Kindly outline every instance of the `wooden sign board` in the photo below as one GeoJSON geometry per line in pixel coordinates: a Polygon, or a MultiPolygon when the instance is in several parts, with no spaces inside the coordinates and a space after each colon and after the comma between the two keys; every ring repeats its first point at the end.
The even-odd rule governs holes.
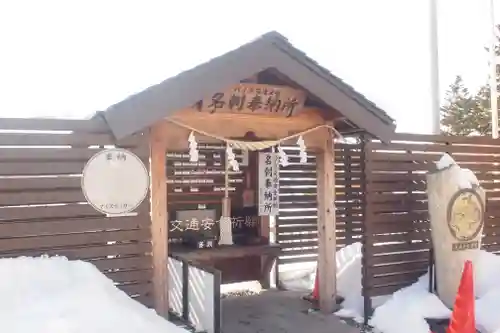
{"type": "Polygon", "coordinates": [[[276,153],[268,152],[260,152],[258,165],[259,167],[259,205],[258,216],[275,216],[279,214],[279,158],[276,153]]]}
{"type": "Polygon", "coordinates": [[[259,114],[263,115],[267,114],[290,117],[300,111],[304,106],[306,95],[304,91],[299,90],[284,86],[277,86],[261,84],[242,84],[244,83],[233,86],[225,91],[216,92],[210,97],[200,101],[194,106],[198,111],[208,113],[231,113],[254,114],[259,114]]]}
{"type": "Polygon", "coordinates": [[[169,232],[170,236],[181,238],[184,244],[195,248],[210,248],[216,246],[219,230],[218,212],[214,209],[189,209],[185,210],[178,210],[173,212],[171,216],[175,219],[169,221],[169,232]]]}

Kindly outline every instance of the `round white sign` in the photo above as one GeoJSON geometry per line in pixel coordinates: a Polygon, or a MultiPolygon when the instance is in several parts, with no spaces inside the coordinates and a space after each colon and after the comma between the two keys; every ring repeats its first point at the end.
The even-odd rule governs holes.
{"type": "Polygon", "coordinates": [[[87,163],[83,171],[82,182],[82,189],[86,199],[95,209],[105,214],[112,215],[130,213],[140,205],[146,197],[149,189],[149,176],[148,171],[143,162],[133,153],[124,149],[114,148],[100,151],[91,158],[87,163]]]}

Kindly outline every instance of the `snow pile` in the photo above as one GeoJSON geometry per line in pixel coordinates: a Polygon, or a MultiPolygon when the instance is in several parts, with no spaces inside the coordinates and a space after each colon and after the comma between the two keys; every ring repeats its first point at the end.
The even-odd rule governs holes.
{"type": "Polygon", "coordinates": [[[461,171],[459,181],[459,187],[462,189],[471,189],[479,185],[479,182],[475,174],[469,169],[463,169],[463,168],[459,170],[461,171]]]}
{"type": "MultiPolygon", "coordinates": [[[[362,320],[364,313],[364,304],[362,293],[362,244],[358,242],[345,247],[337,252],[337,293],[344,298],[342,305],[342,309],[336,312],[337,316],[353,318],[358,321],[362,320]]],[[[388,297],[382,296],[372,297],[372,305],[376,307],[385,302],[388,297]]]]}
{"type": "Polygon", "coordinates": [[[451,166],[456,164],[456,163],[452,157],[448,154],[443,154],[443,155],[440,160],[436,163],[436,166],[438,170],[442,170],[451,167],[451,166]]]}
{"type": "MultiPolygon", "coordinates": [[[[462,189],[470,189],[480,184],[476,176],[470,169],[466,169],[460,168],[460,173],[458,181],[459,181],[459,187],[462,189]]],[[[453,158],[448,154],[443,154],[443,155],[437,163],[436,161],[436,166],[438,170],[443,170],[457,164],[456,163],[453,158]]]]}
{"type": "Polygon", "coordinates": [[[500,275],[500,257],[491,253],[481,251],[481,254],[475,263],[475,292],[477,300],[476,301],[476,323],[477,327],[481,332],[490,333],[496,332],[500,333],[500,316],[498,316],[498,310],[500,307],[500,279],[498,278],[500,275]]]}
{"type": "MultiPolygon", "coordinates": [[[[410,329],[411,333],[428,333],[430,329],[424,318],[441,319],[448,318],[451,312],[439,299],[436,295],[428,292],[428,275],[424,274],[416,283],[393,294],[387,302],[376,308],[370,324],[383,333],[399,333],[410,329]]],[[[500,318],[497,312],[500,307],[500,272],[500,257],[485,251],[480,251],[474,263],[474,279],[476,299],[476,326],[482,333],[500,333],[500,318]]]]}
{"type": "Polygon", "coordinates": [[[400,332],[403,327],[406,333],[410,329],[412,333],[429,333],[430,329],[424,318],[446,319],[450,316],[451,312],[441,301],[436,295],[428,292],[428,281],[429,277],[425,273],[417,282],[410,286],[402,289],[393,294],[387,302],[375,309],[375,311],[370,323],[375,328],[385,333],[391,333],[400,332]]]}
{"type": "Polygon", "coordinates": [[[361,277],[362,279],[362,244],[358,242],[345,247],[338,251],[336,256],[337,260],[337,293],[344,298],[343,304],[342,305],[344,310],[343,313],[337,314],[345,317],[357,317],[359,313],[363,313],[363,303],[361,277]]]}
{"type": "MultiPolygon", "coordinates": [[[[354,318],[358,320],[363,317],[363,303],[361,277],[362,275],[362,244],[358,242],[347,246],[341,249],[336,252],[337,280],[337,293],[344,298],[342,305],[342,309],[335,314],[344,317],[354,318]]],[[[283,288],[287,290],[309,292],[313,290],[316,273],[316,263],[312,263],[308,265],[300,264],[293,264],[280,266],[280,282],[283,288]]],[[[387,297],[376,297],[372,299],[373,305],[376,306],[383,303],[387,297]]]]}
{"type": "Polygon", "coordinates": [[[484,297],[487,293],[497,287],[500,287],[500,256],[484,251],[480,251],[474,263],[474,285],[476,298],[480,298],[484,297]]]}
{"type": "MultiPolygon", "coordinates": [[[[336,252],[337,280],[337,293],[347,300],[351,294],[353,298],[361,295],[361,243],[358,242],[345,247],[336,252]]],[[[316,275],[317,263],[312,263],[308,265],[298,264],[282,265],[285,267],[280,267],[280,283],[286,290],[310,292],[313,288],[316,275]]]]}
{"type": "Polygon", "coordinates": [[[499,287],[494,288],[488,292],[484,296],[477,300],[475,304],[476,308],[476,325],[478,329],[482,332],[487,332],[491,333],[497,331],[495,330],[500,330],[500,316],[498,316],[498,310],[500,307],[500,285],[499,287]]]}
{"type": "MultiPolygon", "coordinates": [[[[375,308],[374,315],[369,323],[379,331],[385,333],[399,333],[403,332],[416,333],[429,333],[430,328],[425,319],[444,319],[450,317],[451,311],[440,300],[436,295],[428,292],[428,274],[424,274],[417,282],[410,286],[402,289],[391,295],[372,298],[372,303],[375,308]]],[[[474,262],[474,279],[476,300],[476,324],[482,333],[500,333],[500,316],[496,313],[500,307],[500,256],[481,250],[474,262]]],[[[363,319],[363,300],[361,292],[361,261],[362,255],[360,243],[356,243],[339,250],[336,255],[337,261],[337,293],[345,298],[341,309],[335,315],[354,318],[357,322],[363,319]]],[[[294,264],[287,270],[280,272],[281,282],[286,289],[308,292],[312,290],[314,284],[316,265],[312,264],[306,267],[294,264]]]]}
{"type": "Polygon", "coordinates": [[[156,332],[182,333],[187,331],[178,327],[157,315],[154,311],[133,300],[114,286],[113,282],[100,273],[92,264],[80,261],[70,261],[63,257],[49,257],[32,258],[22,257],[17,259],[0,259],[0,275],[2,279],[0,286],[0,320],[3,331],[11,333],[100,333],[119,332],[123,333],[156,332]]]}
{"type": "Polygon", "coordinates": [[[279,266],[279,280],[281,287],[287,290],[302,292],[306,293],[312,291],[314,283],[316,267],[316,263],[298,263],[294,264],[287,264],[279,266]]]}

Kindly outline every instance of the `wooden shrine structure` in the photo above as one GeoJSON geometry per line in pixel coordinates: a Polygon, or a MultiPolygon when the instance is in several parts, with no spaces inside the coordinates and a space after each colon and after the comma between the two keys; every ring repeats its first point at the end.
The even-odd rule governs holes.
{"type": "Polygon", "coordinates": [[[151,185],[151,211],[153,250],[155,308],[160,315],[168,313],[167,258],[169,253],[175,253],[191,260],[211,262],[222,271],[222,280],[238,281],[234,267],[252,266],[263,278],[280,247],[270,243],[269,217],[251,213],[257,224],[253,240],[242,244],[226,245],[200,249],[187,247],[175,230],[179,225],[172,225],[173,220],[182,220],[180,216],[190,210],[209,211],[213,220],[218,221],[221,216],[232,217],[244,207],[241,191],[249,190],[246,198],[257,203],[258,189],[258,151],[271,151],[281,144],[295,145],[298,137],[303,137],[307,149],[316,154],[318,229],[318,262],[321,310],[326,313],[333,311],[335,306],[336,246],[334,146],[336,137],[360,131],[384,141],[389,140],[395,129],[394,121],[383,111],[293,46],[280,34],[271,32],[244,46],[180,74],[130,97],[95,116],[104,118],[117,140],[149,129],[151,185]],[[248,153],[246,164],[242,162],[240,172],[227,173],[227,155],[219,164],[207,160],[207,155],[215,145],[232,145],[237,155],[248,153]],[[223,166],[224,170],[218,173],[207,183],[196,183],[192,167],[201,163],[209,163],[212,171],[223,166]],[[188,139],[192,133],[196,137],[199,153],[199,162],[187,163],[175,159],[185,155],[189,147],[188,139]],[[215,187],[229,196],[210,197],[205,193],[213,191],[215,187]],[[258,257],[257,261],[240,259],[258,257]]]}

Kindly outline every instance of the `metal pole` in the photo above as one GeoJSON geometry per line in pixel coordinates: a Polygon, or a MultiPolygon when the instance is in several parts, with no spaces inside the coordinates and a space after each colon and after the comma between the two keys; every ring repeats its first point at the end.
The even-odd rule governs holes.
{"type": "Polygon", "coordinates": [[[491,111],[492,133],[492,138],[496,139],[499,137],[498,114],[498,101],[497,80],[496,65],[497,65],[495,44],[496,46],[496,28],[495,21],[494,4],[494,0],[490,0],[491,30],[491,40],[489,53],[490,55],[490,105],[491,111]]]}
{"type": "Polygon", "coordinates": [[[433,134],[441,134],[440,125],[440,104],[439,81],[439,63],[438,40],[438,23],[437,4],[438,0],[429,0],[430,20],[430,52],[431,50],[430,59],[431,95],[432,125],[433,125],[432,130],[433,134]]]}

